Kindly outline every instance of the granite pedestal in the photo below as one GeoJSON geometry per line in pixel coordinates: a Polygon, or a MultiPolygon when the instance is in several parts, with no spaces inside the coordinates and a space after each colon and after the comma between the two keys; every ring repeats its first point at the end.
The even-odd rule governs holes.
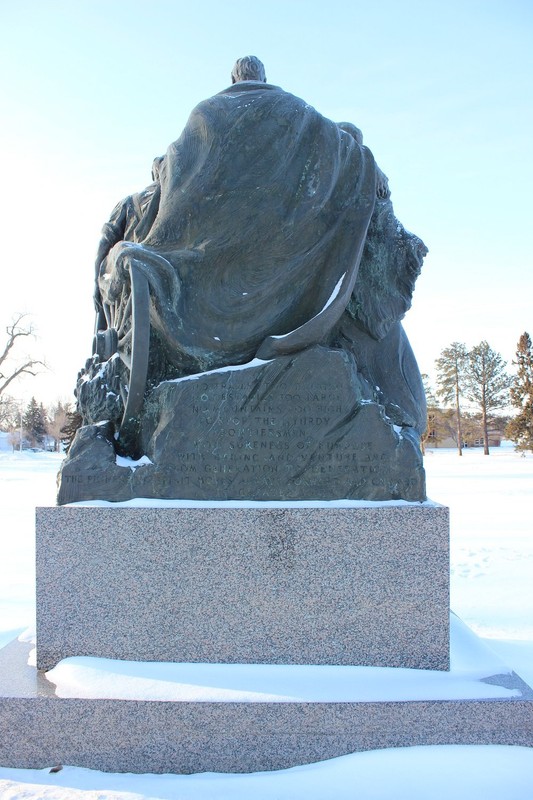
{"type": "Polygon", "coordinates": [[[275,506],[166,508],[61,507],[37,509],[37,666],[48,670],[60,660],[73,654],[145,661],[306,664],[344,664],[446,670],[449,664],[449,612],[448,509],[432,504],[378,504],[308,507],[288,503],[275,506]]]}
{"type": "MultiPolygon", "coordinates": [[[[348,683],[355,689],[348,699],[316,699],[298,682],[297,690],[263,702],[260,697],[273,694],[268,686],[256,689],[257,700],[203,700],[201,673],[187,689],[187,700],[162,700],[148,696],[117,699],[114,693],[61,698],[44,672],[31,665],[30,645],[17,640],[0,651],[0,765],[23,768],[42,768],[59,763],[110,771],[165,773],[236,772],[281,769],[369,749],[437,744],[498,744],[533,746],[533,690],[506,666],[488,666],[474,636],[465,648],[471,663],[448,673],[448,510],[431,504],[305,508],[262,506],[254,508],[47,508],[38,510],[37,583],[37,663],[48,668],[71,654],[142,660],[316,663],[315,671],[327,670],[328,663],[418,667],[410,672],[412,695],[405,696],[405,670],[356,668],[348,683]],[[373,681],[373,693],[369,696],[367,680],[373,681]]],[[[214,676],[213,687],[225,686],[214,676]]]]}

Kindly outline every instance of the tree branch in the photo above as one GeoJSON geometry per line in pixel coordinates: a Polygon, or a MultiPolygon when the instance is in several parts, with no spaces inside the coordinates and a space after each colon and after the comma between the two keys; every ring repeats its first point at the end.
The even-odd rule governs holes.
{"type": "Polygon", "coordinates": [[[6,326],[6,331],[8,338],[3,352],[0,358],[0,365],[2,365],[7,358],[17,339],[21,337],[34,336],[34,327],[30,324],[28,328],[20,328],[20,322],[28,315],[19,313],[14,319],[12,323],[6,326]]]}
{"type": "Polygon", "coordinates": [[[32,371],[35,366],[42,366],[46,368],[46,363],[39,360],[33,360],[27,362],[19,367],[6,379],[4,375],[0,375],[0,379],[5,378],[4,383],[0,385],[0,395],[2,394],[12,381],[22,374],[28,374],[35,376],[40,373],[32,371]]]}
{"type": "Polygon", "coordinates": [[[12,354],[11,352],[18,339],[21,338],[35,335],[33,325],[30,323],[24,326],[21,323],[27,315],[22,313],[17,313],[13,318],[12,322],[6,326],[7,340],[0,358],[0,396],[15,379],[24,374],[28,374],[34,376],[40,373],[34,368],[39,367],[47,368],[46,363],[38,359],[34,359],[26,355],[26,360],[19,365],[11,364],[7,370],[3,371],[1,368],[12,354]]]}

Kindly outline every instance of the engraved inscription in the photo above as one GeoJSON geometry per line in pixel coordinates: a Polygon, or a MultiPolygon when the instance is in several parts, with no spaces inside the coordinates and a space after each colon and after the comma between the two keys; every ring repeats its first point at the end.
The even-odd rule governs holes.
{"type": "Polygon", "coordinates": [[[154,464],[165,463],[184,497],[203,499],[325,499],[346,498],[389,499],[398,482],[406,480],[403,457],[405,447],[375,399],[372,388],[357,378],[353,368],[338,352],[316,348],[297,355],[239,370],[215,371],[197,379],[169,383],[154,391],[155,408],[150,419],[159,420],[157,428],[147,428],[146,453],[154,464]]]}

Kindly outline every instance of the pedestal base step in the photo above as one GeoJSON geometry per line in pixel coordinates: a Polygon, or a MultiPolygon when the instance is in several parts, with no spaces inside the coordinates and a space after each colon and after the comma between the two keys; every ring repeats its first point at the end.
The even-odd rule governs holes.
{"type": "MultiPolygon", "coordinates": [[[[449,673],[415,672],[421,688],[429,677],[436,682],[435,698],[447,693],[446,684],[464,676],[465,685],[471,682],[473,699],[465,693],[458,699],[391,700],[314,702],[301,690],[302,700],[270,702],[175,701],[120,699],[57,698],[54,685],[27,662],[31,645],[15,641],[0,651],[0,764],[16,768],[41,768],[60,763],[113,772],[155,773],[244,772],[281,769],[369,749],[439,744],[491,744],[533,746],[533,691],[517,675],[503,667],[494,675],[487,675],[483,645],[472,635],[467,647],[469,664],[449,673]],[[476,668],[476,641],[479,645],[479,664],[476,668]]],[[[405,681],[407,670],[379,669],[390,698],[391,681],[405,681]]],[[[340,667],[347,670],[361,670],[362,680],[368,680],[368,668],[340,667]]],[[[354,680],[354,698],[359,689],[354,680]]],[[[243,665],[232,666],[242,672],[243,665]]]]}

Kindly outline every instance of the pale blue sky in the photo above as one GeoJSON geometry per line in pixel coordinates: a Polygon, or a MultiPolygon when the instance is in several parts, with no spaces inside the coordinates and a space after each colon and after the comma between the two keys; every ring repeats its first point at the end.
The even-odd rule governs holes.
{"type": "Polygon", "coordinates": [[[248,1],[110,0],[0,0],[1,137],[3,290],[0,296],[0,323],[18,309],[33,313],[53,375],[16,388],[41,395],[45,401],[70,394],[79,368],[89,354],[93,323],[92,296],[93,258],[102,224],[117,200],[149,183],[151,161],[178,137],[193,105],[229,85],[231,68],[238,55],[255,54],[265,62],[268,80],[304,98],[326,116],[356,123],[390,181],[396,213],[404,224],[424,239],[430,250],[405,324],[422,371],[430,372],[441,349],[457,339],[472,345],[485,338],[509,360],[524,329],[533,334],[533,287],[531,245],[533,18],[533,0],[412,0],[379,2],[291,0],[252,4],[248,1]]]}

